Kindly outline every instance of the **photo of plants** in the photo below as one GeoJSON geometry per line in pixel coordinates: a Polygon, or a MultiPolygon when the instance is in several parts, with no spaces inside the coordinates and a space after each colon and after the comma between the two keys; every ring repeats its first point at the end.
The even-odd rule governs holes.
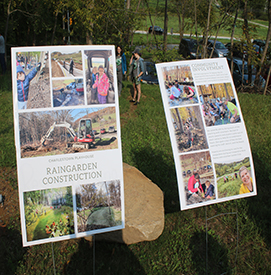
{"type": "Polygon", "coordinates": [[[59,188],[40,190],[33,191],[24,193],[24,201],[25,219],[27,235],[27,240],[30,241],[39,240],[41,239],[59,237],[65,235],[69,235],[74,233],[73,203],[72,194],[72,187],[62,187],[64,188],[59,188]]]}
{"type": "Polygon", "coordinates": [[[76,190],[76,198],[77,216],[78,232],[83,232],[98,229],[116,226],[122,224],[121,213],[120,183],[119,179],[92,184],[79,185],[76,190]]]}

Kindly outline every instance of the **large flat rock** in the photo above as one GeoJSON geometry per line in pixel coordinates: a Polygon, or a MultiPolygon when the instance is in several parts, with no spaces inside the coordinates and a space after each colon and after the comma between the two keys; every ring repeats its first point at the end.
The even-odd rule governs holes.
{"type": "MultiPolygon", "coordinates": [[[[145,176],[136,168],[124,163],[123,165],[124,179],[124,189],[125,211],[125,229],[106,233],[99,234],[95,235],[95,240],[98,241],[102,240],[130,244],[146,241],[151,241],[157,239],[162,234],[164,227],[164,216],[163,193],[160,188],[145,176]]],[[[91,241],[93,237],[86,237],[87,240],[91,241]]]]}

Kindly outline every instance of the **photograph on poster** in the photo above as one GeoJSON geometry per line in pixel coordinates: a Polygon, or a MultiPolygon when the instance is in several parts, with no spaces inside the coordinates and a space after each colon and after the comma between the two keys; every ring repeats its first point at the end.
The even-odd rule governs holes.
{"type": "Polygon", "coordinates": [[[115,103],[115,94],[113,74],[113,58],[111,50],[84,50],[84,56],[86,72],[87,101],[87,104],[110,104],[115,103]]]}
{"type": "Polygon", "coordinates": [[[197,150],[208,149],[207,139],[202,120],[201,112],[199,106],[192,106],[188,107],[183,107],[170,109],[173,124],[175,131],[174,131],[176,139],[178,151],[181,152],[195,151],[197,150]]]}
{"type": "Polygon", "coordinates": [[[77,222],[78,232],[83,232],[95,230],[105,228],[117,226],[122,224],[121,205],[120,182],[119,180],[111,180],[97,183],[80,185],[76,189],[76,200],[77,218],[77,222]]]}
{"type": "Polygon", "coordinates": [[[74,106],[85,105],[84,96],[84,83],[83,78],[75,79],[68,79],[64,78],[55,80],[57,79],[52,80],[53,94],[53,107],[74,106]]]}
{"type": "Polygon", "coordinates": [[[14,59],[12,62],[16,63],[16,76],[14,73],[14,77],[16,77],[17,85],[17,94],[18,110],[51,107],[50,90],[49,65],[48,52],[46,51],[30,51],[26,52],[16,52],[16,62],[14,59]]]}
{"type": "Polygon", "coordinates": [[[215,187],[216,189],[210,153],[209,151],[205,151],[196,153],[181,155],[180,157],[182,172],[186,201],[186,205],[195,204],[212,200],[216,199],[215,192],[215,187]]]}
{"type": "Polygon", "coordinates": [[[206,126],[210,126],[227,124],[236,123],[241,121],[239,108],[237,106],[235,98],[233,93],[232,84],[230,83],[221,83],[217,84],[211,84],[201,85],[197,86],[197,88],[199,95],[203,113],[206,126]]]}
{"type": "Polygon", "coordinates": [[[27,241],[41,240],[42,239],[60,237],[66,235],[74,234],[73,200],[72,193],[72,187],[67,187],[48,189],[32,191],[23,193],[24,205],[24,209],[25,223],[27,235],[27,241]]]}
{"type": "Polygon", "coordinates": [[[162,69],[163,79],[165,87],[167,94],[168,102],[170,107],[179,106],[198,103],[197,95],[191,71],[190,66],[184,65],[177,66],[167,66],[162,69]]]}
{"type": "Polygon", "coordinates": [[[250,193],[255,191],[251,174],[251,167],[249,157],[247,157],[241,160],[228,163],[215,163],[215,168],[217,180],[218,190],[218,197],[220,198],[229,197],[242,194],[250,193]]]}
{"type": "Polygon", "coordinates": [[[116,112],[115,107],[101,107],[97,108],[70,109],[60,110],[22,113],[19,114],[19,130],[21,154],[21,158],[27,158],[54,155],[67,154],[82,152],[106,150],[114,149],[118,148],[116,120],[116,112]]]}
{"type": "Polygon", "coordinates": [[[82,53],[81,50],[76,50],[73,48],[68,48],[62,47],[57,51],[53,51],[51,54],[51,61],[52,77],[83,77],[82,53]]]}

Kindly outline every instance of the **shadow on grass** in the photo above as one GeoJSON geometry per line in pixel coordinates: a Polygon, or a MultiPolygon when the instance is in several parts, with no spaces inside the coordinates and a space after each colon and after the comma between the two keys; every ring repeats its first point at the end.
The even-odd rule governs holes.
{"type": "Polygon", "coordinates": [[[18,230],[7,229],[6,227],[1,227],[0,225],[0,274],[3,275],[16,274],[16,270],[18,265],[22,260],[27,249],[22,247],[22,241],[20,233],[18,230]]]}
{"type": "MultiPolygon", "coordinates": [[[[129,249],[127,245],[123,244],[102,242],[95,241],[95,250],[94,250],[91,242],[81,239],[79,244],[79,248],[77,253],[73,254],[70,261],[66,267],[64,267],[64,274],[78,274],[82,275],[87,274],[94,274],[94,268],[93,264],[95,259],[95,274],[98,275],[108,274],[109,275],[128,275],[126,274],[136,275],[140,274],[142,275],[146,274],[144,270],[141,266],[137,259],[134,255],[129,249]]],[[[120,234],[122,234],[120,230],[120,234]]]]}
{"type": "Polygon", "coordinates": [[[170,213],[180,211],[180,207],[176,174],[175,167],[171,159],[167,162],[163,160],[165,157],[162,151],[155,151],[149,147],[145,147],[138,151],[133,151],[133,162],[136,163],[136,166],[139,170],[162,190],[164,194],[164,204],[166,213],[170,213]]]}
{"type": "Polygon", "coordinates": [[[252,197],[247,199],[247,202],[249,206],[249,210],[248,213],[253,221],[254,219],[264,238],[269,248],[271,244],[271,230],[270,232],[271,224],[270,213],[271,205],[270,194],[269,189],[270,191],[270,187],[271,173],[270,175],[271,168],[269,164],[264,162],[264,160],[260,158],[257,154],[253,154],[254,165],[255,169],[257,190],[257,196],[252,197]]]}
{"type": "Polygon", "coordinates": [[[208,234],[208,257],[207,259],[208,261],[206,266],[206,233],[202,231],[198,231],[191,237],[189,246],[192,252],[192,259],[193,265],[198,274],[209,274],[207,275],[216,274],[230,274],[229,261],[227,254],[228,252],[227,248],[222,244],[217,241],[212,235],[208,234]]]}

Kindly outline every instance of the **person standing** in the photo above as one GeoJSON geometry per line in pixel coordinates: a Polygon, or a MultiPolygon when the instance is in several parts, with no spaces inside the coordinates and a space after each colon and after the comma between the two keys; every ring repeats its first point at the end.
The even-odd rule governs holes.
{"type": "Polygon", "coordinates": [[[189,126],[186,126],[187,130],[187,134],[188,140],[187,145],[189,149],[192,145],[193,138],[192,137],[192,133],[189,126]]]}
{"type": "Polygon", "coordinates": [[[70,64],[69,73],[73,75],[73,70],[74,62],[72,58],[71,59],[70,64]]]}
{"type": "Polygon", "coordinates": [[[126,57],[121,46],[117,46],[116,51],[116,61],[117,71],[118,89],[118,95],[120,96],[122,88],[122,84],[123,76],[126,74],[127,70],[126,57]]]}
{"type": "Polygon", "coordinates": [[[134,91],[133,99],[129,101],[132,102],[134,102],[134,105],[136,105],[140,103],[141,89],[141,83],[140,85],[141,78],[144,73],[144,61],[142,57],[141,59],[140,53],[138,49],[135,49],[129,63],[132,67],[132,79],[134,91]],[[136,100],[136,95],[137,97],[137,101],[136,100]],[[138,92],[138,96],[137,96],[137,92],[138,92]]]}
{"type": "Polygon", "coordinates": [[[0,62],[2,70],[2,74],[5,74],[6,70],[5,54],[5,42],[4,38],[0,32],[0,62]]]}
{"type": "Polygon", "coordinates": [[[96,80],[92,88],[97,88],[98,96],[98,102],[101,104],[106,104],[107,102],[107,96],[109,88],[109,80],[107,76],[104,71],[104,68],[101,64],[98,68],[98,75],[96,75],[96,80]]]}

